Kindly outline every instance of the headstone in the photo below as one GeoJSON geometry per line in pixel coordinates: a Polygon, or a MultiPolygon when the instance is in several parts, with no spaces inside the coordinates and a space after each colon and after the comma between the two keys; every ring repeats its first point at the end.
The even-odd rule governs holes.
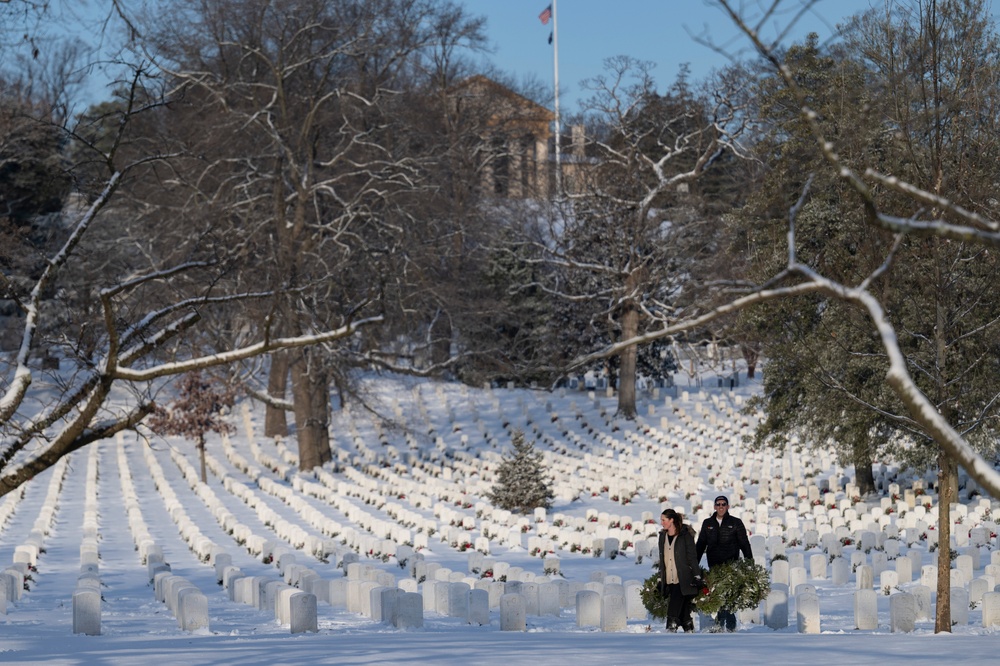
{"type": "Polygon", "coordinates": [[[899,585],[910,585],[913,581],[913,575],[912,560],[907,557],[901,557],[895,560],[895,568],[899,585]]]}
{"type": "Polygon", "coordinates": [[[344,578],[338,578],[329,581],[328,590],[329,603],[332,607],[346,609],[347,605],[347,599],[348,581],[344,578]]]}
{"type": "Polygon", "coordinates": [[[980,604],[985,593],[992,591],[993,587],[985,577],[978,577],[970,581],[968,590],[969,594],[970,606],[974,604],[978,606],[980,604]]]}
{"type": "Polygon", "coordinates": [[[624,631],[627,626],[627,618],[624,587],[617,585],[606,585],[604,594],[601,599],[601,630],[605,632],[611,632],[624,631]]]}
{"type": "Polygon", "coordinates": [[[857,589],[873,589],[874,585],[874,576],[872,568],[870,565],[860,565],[856,571],[857,589]]]}
{"type": "Polygon", "coordinates": [[[450,617],[460,618],[464,620],[468,620],[469,614],[469,603],[470,587],[466,583],[460,582],[452,582],[446,584],[445,588],[448,596],[446,614],[450,617]]]}
{"type": "Polygon", "coordinates": [[[771,580],[772,584],[789,585],[789,562],[786,560],[773,560],[771,564],[771,580]]]}
{"type": "Polygon", "coordinates": [[[836,557],[831,564],[831,581],[834,586],[839,586],[846,585],[850,579],[851,569],[849,561],[842,557],[836,557]]]}
{"type": "Polygon", "coordinates": [[[951,587],[951,618],[953,625],[962,626],[968,625],[969,621],[969,606],[970,604],[968,591],[964,588],[951,587]]]}
{"type": "Polygon", "coordinates": [[[974,575],[974,568],[973,559],[971,556],[962,554],[955,558],[954,566],[956,570],[961,571],[964,576],[964,581],[967,583],[973,579],[974,575]]]}
{"type": "Polygon", "coordinates": [[[816,634],[820,633],[820,611],[819,598],[817,594],[808,592],[796,595],[795,600],[797,619],[798,633],[816,634]]]}
{"type": "Polygon", "coordinates": [[[890,596],[890,628],[893,633],[910,633],[915,629],[916,615],[916,603],[913,595],[906,593],[897,593],[890,596]]]}
{"type": "Polygon", "coordinates": [[[318,633],[317,600],[315,595],[299,591],[293,594],[288,598],[289,608],[289,617],[290,633],[294,634],[307,632],[318,633]]]}
{"type": "Polygon", "coordinates": [[[601,594],[595,591],[589,590],[582,590],[576,593],[576,618],[578,627],[599,627],[601,623],[601,594]]]}
{"type": "Polygon", "coordinates": [[[989,591],[983,595],[982,604],[982,621],[983,627],[988,627],[1000,625],[1000,592],[989,591]]]}
{"type": "Polygon", "coordinates": [[[783,629],[788,626],[788,592],[786,586],[772,584],[771,589],[764,603],[764,623],[770,628],[776,630],[783,629]]]}
{"type": "Polygon", "coordinates": [[[789,588],[793,595],[797,595],[797,588],[801,585],[806,583],[808,579],[806,569],[803,567],[791,567],[789,570],[789,588]]]}
{"type": "Polygon", "coordinates": [[[488,591],[484,589],[474,589],[469,592],[469,606],[468,623],[482,626],[490,624],[490,604],[488,591]]]}
{"type": "Polygon", "coordinates": [[[538,615],[560,617],[560,587],[554,582],[547,582],[539,585],[537,590],[538,600],[538,615]]]}
{"type": "Polygon", "coordinates": [[[536,616],[540,615],[539,608],[539,584],[534,582],[523,582],[520,593],[524,597],[525,603],[525,611],[528,616],[536,616]]]}
{"type": "Polygon", "coordinates": [[[928,621],[932,618],[933,608],[931,603],[932,593],[931,589],[923,585],[913,585],[908,590],[914,597],[915,603],[916,621],[928,621]]]}
{"type": "Polygon", "coordinates": [[[507,593],[502,596],[500,600],[500,627],[501,631],[526,631],[526,618],[524,597],[519,594],[513,593],[507,593]]]}
{"type": "Polygon", "coordinates": [[[872,631],[878,629],[877,595],[874,589],[860,589],[855,591],[854,596],[854,606],[855,628],[859,630],[872,631]]]}
{"type": "Polygon", "coordinates": [[[378,596],[373,596],[371,602],[373,613],[372,619],[378,622],[395,625],[395,617],[398,611],[398,597],[402,592],[399,588],[393,587],[381,586],[372,590],[370,594],[378,596]]]}
{"type": "Polygon", "coordinates": [[[897,589],[899,581],[897,571],[885,570],[881,572],[879,579],[879,588],[882,594],[888,596],[898,591],[897,589]]]}
{"type": "Polygon", "coordinates": [[[402,592],[397,599],[397,610],[395,626],[398,629],[417,629],[423,627],[423,620],[424,602],[421,594],[414,592],[402,592]]]}
{"type": "Polygon", "coordinates": [[[937,566],[930,564],[921,566],[921,577],[920,581],[921,585],[925,586],[933,590],[936,589],[937,583],[937,566]]]}
{"type": "Polygon", "coordinates": [[[649,614],[642,601],[641,595],[642,583],[638,581],[629,581],[624,586],[626,606],[626,614],[628,619],[633,619],[642,620],[647,618],[649,614]]]}
{"type": "Polygon", "coordinates": [[[72,597],[73,629],[73,634],[95,635],[101,635],[101,595],[100,591],[89,589],[81,589],[74,592],[72,597]]]}
{"type": "Polygon", "coordinates": [[[179,592],[178,599],[177,615],[178,625],[183,631],[195,631],[209,628],[208,603],[207,597],[194,587],[179,592]]]}
{"type": "Polygon", "coordinates": [[[811,554],[809,562],[810,566],[810,577],[813,579],[826,579],[827,575],[827,568],[828,562],[827,555],[822,553],[811,554]]]}

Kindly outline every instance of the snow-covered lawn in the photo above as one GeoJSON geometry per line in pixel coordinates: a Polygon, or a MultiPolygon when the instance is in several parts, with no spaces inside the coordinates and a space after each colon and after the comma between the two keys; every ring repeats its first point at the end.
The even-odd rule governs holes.
{"type": "MultiPolygon", "coordinates": [[[[199,484],[194,444],[178,439],[144,441],[133,434],[83,450],[0,501],[0,568],[35,558],[27,544],[42,544],[25,582],[28,589],[0,615],[0,663],[133,664],[156,658],[168,664],[631,664],[669,661],[747,663],[995,663],[1000,643],[997,627],[984,628],[981,602],[951,634],[933,635],[933,621],[920,618],[913,633],[891,633],[887,597],[875,572],[879,628],[862,631],[855,628],[856,564],[895,570],[896,552],[912,560],[912,582],[897,585],[904,592],[921,583],[922,567],[933,563],[934,508],[921,517],[920,481],[885,470],[884,485],[899,497],[855,504],[847,486],[852,470],[837,467],[829,455],[808,450],[783,457],[745,451],[740,438],[754,423],[738,411],[754,386],[720,390],[713,379],[703,390],[681,387],[674,398],[643,392],[636,424],[614,419],[615,398],[583,391],[474,390],[455,384],[421,383],[395,378],[371,380],[367,389],[396,427],[378,426],[362,408],[335,412],[332,428],[336,459],[319,474],[298,475],[293,447],[259,437],[263,414],[237,409],[232,418],[238,434],[209,440],[209,482],[199,484]],[[800,561],[820,599],[821,634],[798,634],[794,596],[789,595],[789,627],[773,631],[762,623],[761,613],[744,614],[737,634],[666,634],[660,622],[634,616],[620,633],[578,626],[572,592],[592,581],[642,581],[652,572],[650,556],[640,557],[658,531],[657,515],[666,506],[682,510],[697,527],[717,494],[726,494],[752,533],[764,563],[783,548],[793,570],[800,561]],[[531,584],[560,579],[564,592],[559,615],[526,615],[526,632],[501,631],[498,607],[484,626],[426,609],[422,628],[401,629],[319,599],[316,632],[293,633],[271,613],[234,599],[219,583],[213,560],[225,554],[242,575],[281,581],[279,563],[329,582],[344,579],[348,569],[419,591],[421,577],[476,583],[488,571],[531,584]],[[545,452],[555,478],[556,503],[544,516],[512,516],[489,508],[482,498],[514,429],[521,429],[545,452]],[[165,603],[157,600],[143,556],[152,552],[207,598],[209,628],[183,632],[165,603]],[[101,603],[101,635],[73,634],[73,597],[96,536],[101,603]],[[848,582],[834,585],[831,566],[822,579],[809,577],[812,555],[836,553],[852,564],[848,582]],[[622,546],[616,557],[594,557],[593,548],[613,538],[622,546]],[[877,545],[864,555],[861,541],[875,538],[877,545]],[[544,575],[558,561],[559,574],[544,575]]],[[[973,592],[996,584],[996,503],[966,497],[957,550],[972,560],[972,576],[957,573],[953,583],[973,592]],[[986,544],[975,553],[968,544],[972,528],[984,528],[986,544]]]]}

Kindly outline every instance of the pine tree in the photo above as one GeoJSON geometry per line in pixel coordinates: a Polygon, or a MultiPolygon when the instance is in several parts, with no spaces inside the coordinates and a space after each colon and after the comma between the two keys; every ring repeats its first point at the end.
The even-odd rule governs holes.
{"type": "Polygon", "coordinates": [[[526,440],[522,431],[514,430],[512,440],[514,449],[512,457],[506,458],[500,463],[497,472],[497,481],[492,490],[485,495],[497,507],[515,512],[526,513],[538,507],[550,508],[554,496],[551,486],[551,480],[545,473],[542,453],[534,449],[534,445],[526,440]]]}

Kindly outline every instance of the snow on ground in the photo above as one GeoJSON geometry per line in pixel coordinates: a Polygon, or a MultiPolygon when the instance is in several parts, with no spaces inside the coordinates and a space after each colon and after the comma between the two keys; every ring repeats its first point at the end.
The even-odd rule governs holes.
{"type": "MultiPolygon", "coordinates": [[[[338,561],[354,546],[360,561],[401,581],[409,577],[416,559],[401,569],[384,537],[411,543],[428,563],[474,579],[481,562],[460,543],[489,544],[487,566],[522,568],[524,578],[544,579],[545,561],[532,550],[552,551],[567,585],[609,576],[641,581],[653,571],[631,544],[613,559],[582,552],[599,535],[637,542],[656,536],[658,513],[667,506],[683,510],[697,526],[717,494],[726,493],[754,534],[793,536],[784,546],[790,559],[825,552],[799,543],[808,528],[824,533],[843,523],[856,536],[882,513],[884,525],[904,528],[904,516],[885,513],[877,499],[852,507],[844,482],[852,472],[836,466],[828,456],[808,451],[783,457],[744,451],[740,437],[754,422],[739,414],[739,404],[757,387],[719,388],[714,377],[701,389],[680,387],[675,398],[643,392],[636,424],[614,419],[615,400],[601,391],[476,390],[453,384],[386,378],[369,381],[370,396],[396,427],[380,426],[361,408],[335,412],[332,428],[336,458],[320,475],[297,475],[293,449],[258,436],[263,413],[232,417],[237,430],[226,447],[218,437],[209,440],[209,484],[197,484],[194,445],[179,439],[144,441],[133,434],[83,450],[0,501],[0,563],[5,569],[24,557],[18,546],[43,533],[44,543],[21,600],[8,602],[0,620],[0,664],[135,664],[152,657],[170,664],[484,664],[787,663],[996,663],[998,627],[983,628],[981,604],[952,634],[933,635],[933,622],[919,619],[912,634],[890,632],[889,597],[878,594],[879,628],[857,631],[854,619],[855,575],[845,585],[833,585],[830,577],[808,580],[820,597],[821,634],[798,634],[794,600],[789,600],[789,627],[774,631],[744,615],[737,634],[667,634],[659,621],[634,617],[620,633],[578,626],[574,604],[563,604],[558,617],[527,615],[527,632],[500,631],[499,609],[483,627],[427,610],[422,629],[398,629],[320,600],[317,633],[293,634],[270,613],[236,601],[217,583],[215,568],[195,551],[209,544],[249,576],[280,577],[266,553],[294,553],[295,561],[331,581],[346,576],[338,561]],[[503,515],[481,502],[514,428],[522,429],[547,455],[557,480],[557,500],[542,522],[503,515]],[[136,513],[171,567],[208,597],[209,628],[185,633],[165,604],[157,600],[136,544],[136,513]],[[81,545],[97,534],[101,596],[101,636],[73,634],[72,595],[81,572],[81,545]],[[828,482],[837,489],[821,512],[797,494],[808,486],[828,482]]],[[[984,509],[998,506],[972,497],[964,527],[992,526],[984,509]]],[[[901,557],[917,550],[924,565],[934,562],[926,541],[901,539],[901,557]]],[[[998,541],[991,534],[973,576],[985,577],[998,541]]],[[[859,548],[854,538],[841,555],[848,559],[859,548]]],[[[907,490],[912,478],[885,478],[907,490]]]]}

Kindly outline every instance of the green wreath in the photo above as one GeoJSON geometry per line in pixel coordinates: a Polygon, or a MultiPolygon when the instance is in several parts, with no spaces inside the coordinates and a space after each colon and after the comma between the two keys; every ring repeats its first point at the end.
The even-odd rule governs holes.
{"type": "Polygon", "coordinates": [[[659,586],[660,580],[659,573],[655,570],[644,582],[640,592],[641,599],[646,609],[654,619],[664,620],[667,616],[668,597],[661,594],[659,586]]]}
{"type": "Polygon", "coordinates": [[[715,615],[722,607],[732,612],[756,608],[767,596],[770,590],[770,577],[767,569],[750,559],[743,558],[712,567],[706,578],[709,590],[708,595],[699,595],[695,601],[698,611],[708,615],[715,615]]]}

